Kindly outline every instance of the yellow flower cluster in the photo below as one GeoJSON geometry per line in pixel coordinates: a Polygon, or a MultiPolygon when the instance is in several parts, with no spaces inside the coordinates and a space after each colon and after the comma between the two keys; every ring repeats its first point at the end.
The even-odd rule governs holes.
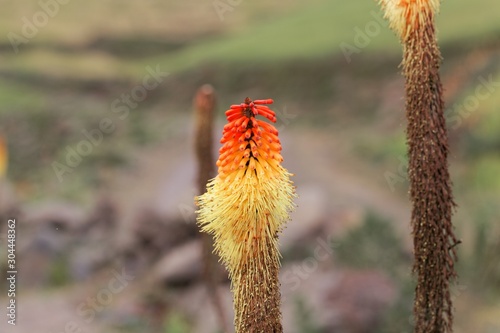
{"type": "Polygon", "coordinates": [[[291,174],[279,163],[283,160],[280,154],[281,146],[277,136],[278,132],[273,126],[255,118],[259,114],[273,121],[277,120],[272,110],[262,104],[270,104],[272,100],[254,101],[247,99],[244,104],[232,106],[226,113],[229,123],[225,126],[221,142],[224,143],[218,162],[219,174],[207,184],[207,192],[197,198],[198,210],[198,221],[202,230],[214,236],[215,249],[227,267],[231,276],[235,275],[238,268],[252,258],[257,258],[257,253],[267,253],[270,247],[278,251],[277,237],[283,228],[294,205],[292,200],[295,196],[294,186],[290,179],[291,174]]]}

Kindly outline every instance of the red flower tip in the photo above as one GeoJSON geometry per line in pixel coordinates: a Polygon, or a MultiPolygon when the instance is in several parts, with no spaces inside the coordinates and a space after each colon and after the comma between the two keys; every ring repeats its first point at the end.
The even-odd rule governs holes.
{"type": "Polygon", "coordinates": [[[282,156],[278,153],[282,150],[278,136],[278,130],[272,125],[256,118],[259,115],[266,118],[272,122],[276,122],[276,114],[266,105],[273,104],[273,99],[253,100],[247,97],[244,103],[237,105],[231,105],[229,110],[226,111],[227,123],[224,127],[221,141],[224,145],[221,149],[218,163],[220,175],[226,175],[232,171],[248,167],[252,168],[267,164],[274,165],[282,161],[282,156]]]}
{"type": "Polygon", "coordinates": [[[230,123],[244,115],[248,118],[251,118],[252,127],[257,127],[256,120],[253,118],[257,115],[261,115],[268,119],[272,122],[276,122],[276,117],[275,112],[265,105],[273,104],[271,103],[275,102],[271,99],[257,100],[253,101],[247,97],[244,103],[237,105],[231,105],[229,110],[225,112],[228,122],[230,123]]]}
{"type": "Polygon", "coordinates": [[[255,100],[254,103],[257,104],[272,104],[274,103],[273,99],[266,99],[264,100],[255,100]]]}

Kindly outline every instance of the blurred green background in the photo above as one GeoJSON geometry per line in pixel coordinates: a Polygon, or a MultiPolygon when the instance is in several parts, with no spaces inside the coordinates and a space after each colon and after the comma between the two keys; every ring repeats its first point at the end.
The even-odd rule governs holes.
{"type": "MultiPolygon", "coordinates": [[[[218,100],[215,141],[224,122],[223,111],[246,98],[274,98],[286,166],[295,176],[300,205],[283,241],[284,274],[312,256],[319,236],[328,235],[333,252],[327,262],[323,262],[301,281],[299,292],[283,283],[285,321],[290,332],[332,332],[340,327],[346,332],[410,332],[412,299],[411,250],[407,193],[404,102],[404,82],[399,72],[401,48],[395,35],[389,30],[375,1],[289,0],[277,1],[136,1],[0,1],[0,131],[9,148],[9,165],[0,199],[3,216],[17,214],[27,232],[19,234],[21,266],[46,260],[30,279],[20,282],[20,307],[25,304],[15,332],[37,331],[63,332],[68,321],[83,319],[74,311],[85,297],[95,294],[111,275],[108,270],[132,263],[137,279],[88,323],[81,324],[82,332],[204,332],[217,324],[203,325],[203,317],[176,299],[181,296],[197,303],[199,279],[186,285],[162,284],[150,276],[181,243],[167,249],[158,244],[155,254],[142,261],[141,246],[150,249],[154,233],[143,243],[136,240],[139,228],[157,218],[162,226],[179,217],[193,221],[194,174],[192,97],[205,82],[214,86],[218,100]],[[389,286],[380,310],[369,319],[349,315],[363,311],[366,300],[339,311],[334,300],[356,297],[336,295],[335,276],[365,284],[369,294],[381,284],[389,286]],[[113,231],[75,227],[54,219],[54,215],[88,222],[96,211],[98,224],[108,202],[115,214],[113,231]],[[45,228],[53,229],[46,244],[58,244],[42,259],[21,259],[32,255],[45,228]],[[306,288],[317,278],[332,282],[332,299],[321,300],[306,288]],[[159,84],[128,104],[125,99],[156,70],[159,84]],[[96,133],[103,119],[109,119],[110,132],[101,131],[96,145],[84,133],[96,133]],[[78,256],[97,258],[84,274],[79,274],[78,256]],[[91,149],[69,166],[68,151],[91,149]],[[96,244],[95,252],[85,252],[96,244]]],[[[450,140],[450,163],[457,207],[455,215],[456,234],[460,238],[458,270],[460,277],[453,287],[456,310],[456,332],[500,333],[500,44],[500,2],[492,0],[443,1],[437,23],[443,60],[442,72],[450,140]],[[477,89],[487,94],[478,98],[477,89]]],[[[231,310],[229,294],[225,294],[228,316],[231,310]]],[[[221,289],[228,290],[227,281],[222,281],[221,289]]]]}

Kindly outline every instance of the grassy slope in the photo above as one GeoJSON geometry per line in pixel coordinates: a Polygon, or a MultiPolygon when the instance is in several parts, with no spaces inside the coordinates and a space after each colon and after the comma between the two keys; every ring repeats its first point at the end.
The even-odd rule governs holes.
{"type": "MultiPolygon", "coordinates": [[[[38,72],[50,75],[91,77],[128,76],[139,78],[143,75],[144,67],[150,64],[159,64],[173,73],[195,67],[204,62],[225,62],[238,61],[256,63],[264,61],[280,61],[297,58],[309,59],[328,54],[338,53],[342,42],[354,44],[355,28],[364,29],[367,23],[374,20],[372,13],[380,13],[375,1],[353,2],[316,0],[306,7],[290,6],[296,10],[273,9],[268,12],[261,0],[255,3],[243,2],[231,12],[226,12],[222,23],[213,8],[199,2],[191,6],[174,5],[170,0],[162,5],[138,6],[138,1],[130,1],[126,7],[115,10],[112,1],[108,0],[99,5],[88,6],[80,2],[71,3],[61,8],[60,13],[43,28],[33,42],[73,44],[85,43],[97,35],[122,36],[127,34],[148,35],[160,39],[182,29],[197,34],[202,28],[218,32],[216,37],[202,38],[177,51],[164,55],[147,58],[140,61],[112,58],[101,52],[62,53],[51,50],[25,50],[16,55],[8,52],[1,68],[19,71],[38,72]],[[126,14],[131,11],[147,19],[140,22],[126,14]],[[165,19],[158,15],[163,11],[174,12],[165,19]],[[109,15],[114,18],[111,25],[102,19],[109,15]]],[[[480,0],[472,2],[466,0],[444,1],[438,23],[442,43],[481,39],[500,32],[500,26],[497,15],[500,6],[496,0],[480,0]]],[[[400,52],[396,39],[388,29],[383,27],[378,35],[374,36],[366,49],[388,52],[400,52]]],[[[0,28],[4,41],[8,31],[20,31],[20,21],[10,14],[0,28]]],[[[31,12],[36,10],[37,6],[31,6],[31,12]]]]}
{"type": "MultiPolygon", "coordinates": [[[[245,31],[216,40],[201,43],[169,57],[158,59],[174,70],[182,69],[207,61],[243,61],[247,62],[274,61],[295,58],[310,58],[340,52],[340,43],[354,44],[355,28],[365,29],[366,24],[374,20],[372,13],[381,14],[373,1],[357,2],[325,1],[316,5],[303,9],[285,17],[279,17],[257,25],[248,27],[245,31]]],[[[492,7],[500,10],[500,5],[492,0],[481,0],[473,3],[463,0],[445,3],[439,20],[440,38],[442,43],[455,42],[459,40],[470,40],[500,32],[500,26],[496,12],[488,9],[492,7]],[[466,24],[456,17],[468,18],[466,24]]],[[[379,35],[373,37],[366,50],[375,50],[387,52],[399,52],[399,46],[393,34],[387,29],[382,28],[379,35]]]]}

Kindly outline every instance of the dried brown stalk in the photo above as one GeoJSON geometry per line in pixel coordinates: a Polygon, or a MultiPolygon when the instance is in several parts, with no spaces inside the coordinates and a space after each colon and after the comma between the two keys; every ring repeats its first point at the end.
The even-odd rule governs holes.
{"type": "MultiPolygon", "coordinates": [[[[197,92],[193,101],[195,112],[195,151],[198,163],[198,172],[197,185],[199,194],[205,192],[207,182],[215,176],[215,166],[214,159],[212,155],[213,143],[213,121],[216,104],[215,91],[211,85],[205,84],[197,92]]],[[[217,259],[213,252],[213,241],[209,234],[202,233],[203,269],[204,276],[212,303],[217,314],[220,326],[224,332],[229,332],[226,317],[220,297],[217,291],[217,276],[216,272],[218,267],[217,259]]]]}
{"type": "Polygon", "coordinates": [[[412,204],[411,226],[414,239],[414,252],[415,258],[413,270],[417,277],[414,308],[415,324],[415,333],[451,333],[453,329],[453,308],[450,293],[450,281],[456,277],[454,265],[456,258],[456,246],[458,242],[454,234],[451,218],[453,209],[455,205],[452,194],[452,189],[448,167],[448,138],[444,113],[443,90],[439,73],[441,56],[437,43],[434,22],[434,17],[439,7],[439,0],[380,0],[393,29],[398,33],[404,48],[402,66],[405,79],[407,128],[407,140],[409,161],[410,197],[412,204]]]}
{"type": "Polygon", "coordinates": [[[406,79],[406,91],[407,135],[409,162],[410,194],[413,205],[411,224],[413,229],[415,262],[413,269],[417,276],[414,311],[416,324],[415,333],[431,333],[452,332],[453,318],[449,281],[456,277],[454,266],[457,239],[454,234],[451,220],[454,204],[448,166],[448,140],[445,119],[442,86],[438,70],[441,62],[441,57],[436,41],[433,20],[430,16],[428,21],[409,35],[404,48],[403,72],[406,79]]]}

